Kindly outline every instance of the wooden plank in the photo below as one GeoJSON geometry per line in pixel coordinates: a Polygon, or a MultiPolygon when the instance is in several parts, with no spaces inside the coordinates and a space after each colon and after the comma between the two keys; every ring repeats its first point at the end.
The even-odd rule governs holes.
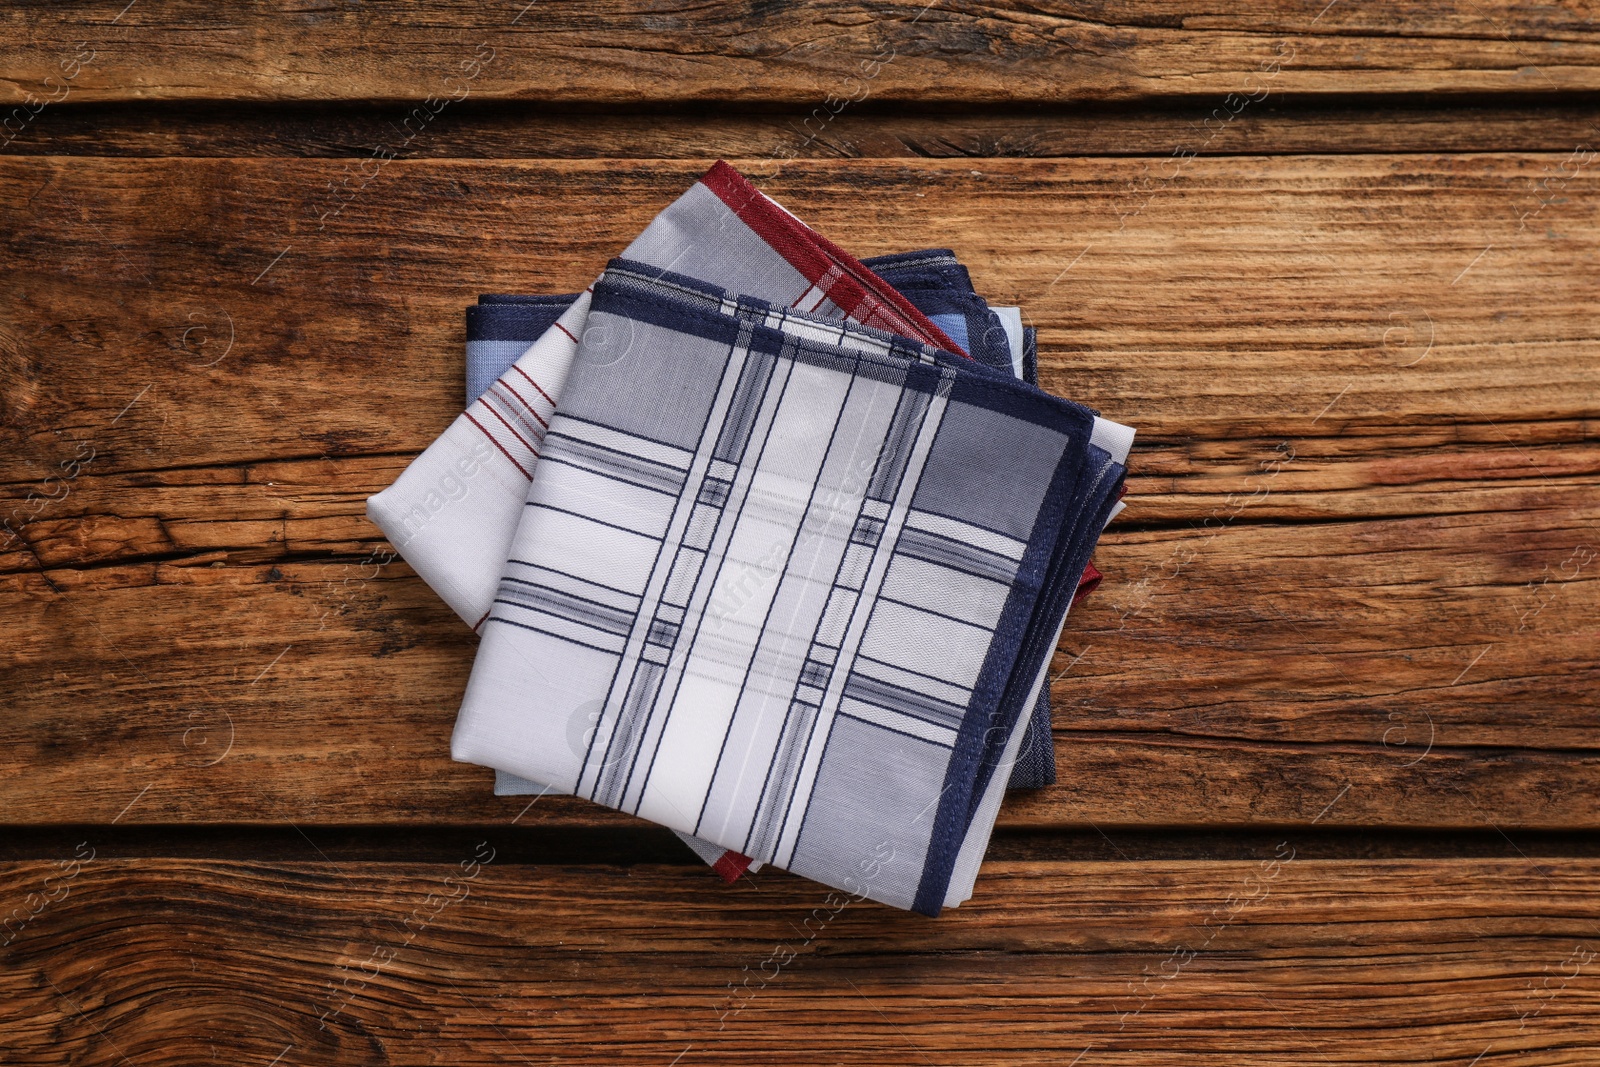
{"type": "Polygon", "coordinates": [[[2,102],[34,108],[53,100],[446,100],[468,96],[540,102],[788,101],[829,112],[867,95],[891,101],[1020,103],[1257,93],[1267,78],[1289,93],[1486,92],[1517,94],[1600,88],[1600,44],[1595,23],[1574,3],[1467,2],[1385,5],[1230,1],[1206,6],[1111,1],[1065,11],[994,2],[963,5],[832,0],[773,9],[737,3],[653,5],[648,11],[607,0],[582,7],[512,3],[488,8],[452,0],[351,8],[315,5],[293,10],[219,8],[193,0],[148,0],[127,8],[120,0],[65,6],[34,0],[8,6],[0,18],[2,102]]]}
{"type": "MultiPolygon", "coordinates": [[[[1507,155],[1195,159],[1175,166],[1126,159],[791,163],[767,186],[788,204],[865,255],[913,245],[955,246],[992,300],[1023,304],[1040,329],[1050,386],[1115,409],[1155,437],[1301,434],[1322,415],[1343,425],[1580,420],[1592,417],[1592,277],[1600,219],[1592,152],[1507,155]]],[[[87,435],[100,437],[99,470],[138,470],[330,455],[415,453],[459,410],[461,309],[481,291],[573,291],[704,170],[700,162],[394,162],[377,169],[324,160],[122,160],[62,158],[0,160],[5,248],[17,265],[5,310],[6,426],[27,428],[0,459],[0,481],[40,479],[87,435]],[[292,408],[310,394],[324,398],[309,423],[292,408]],[[217,421],[205,404],[224,402],[229,418],[217,421]]]]}
{"type": "MultiPolygon", "coordinates": [[[[1003,826],[1188,823],[1305,823],[1320,816],[1338,825],[1593,827],[1600,824],[1593,626],[1595,568],[1539,587],[1541,558],[1558,565],[1585,528],[1513,513],[1302,526],[1237,522],[1220,531],[1109,535],[1099,555],[1113,582],[1075,614],[1057,661],[1058,786],[1010,802],[1003,826]],[[1500,549],[1519,543],[1520,566],[1500,549]]],[[[123,811],[130,822],[445,822],[512,817],[524,802],[488,796],[488,772],[448,762],[448,733],[471,660],[473,639],[402,564],[378,567],[380,557],[339,562],[248,566],[149,564],[51,572],[10,577],[3,603],[13,632],[13,682],[24,694],[5,725],[5,805],[10,823],[103,822],[123,811]]],[[[619,820],[579,801],[546,801],[529,819],[557,823],[619,820]]]]}
{"type": "MultiPolygon", "coordinates": [[[[1526,101],[1431,96],[1366,98],[1295,97],[1272,92],[1224,123],[1211,118],[1213,100],[1178,100],[1146,106],[1042,104],[1023,110],[1001,106],[882,106],[874,100],[842,112],[821,130],[793,107],[718,106],[642,112],[465,100],[403,149],[407,159],[618,158],[947,158],[1130,156],[1170,157],[1176,149],[1200,155],[1569,151],[1598,139],[1600,104],[1562,97],[1526,101]]],[[[392,139],[408,110],[405,105],[141,103],[60,107],[0,147],[0,154],[30,155],[254,157],[259,156],[363,157],[392,139]]]]}
{"type": "MultiPolygon", "coordinates": [[[[1063,785],[1007,806],[1006,825],[1331,823],[1341,825],[1591,827],[1598,824],[1592,607],[1596,518],[1592,282],[1598,223],[1592,171],[1563,155],[1192,160],[1171,182],[1129,190],[1143,160],[792,164],[770,186],[784,202],[866,254],[917,243],[954,245],[995,299],[1020,301],[1043,332],[1045,384],[1141,426],[1131,509],[1099,555],[1113,579],[1071,619],[1055,689],[1063,785]]],[[[9,822],[430,823],[514,817],[520,804],[486,796],[487,772],[448,763],[445,741],[472,652],[471,639],[363,522],[361,499],[386,483],[459,410],[461,309],[477,291],[572,290],[698,172],[688,163],[394,163],[316,229],[335,161],[45,159],[0,161],[14,283],[0,304],[1,512],[10,517],[0,609],[16,639],[9,677],[22,697],[0,728],[0,792],[9,822]]],[[[623,821],[575,801],[547,801],[527,817],[570,825],[623,821]]]]}
{"type": "Polygon", "coordinates": [[[9,1062],[21,1066],[216,1059],[242,1063],[504,1063],[506,1057],[606,1064],[722,1062],[745,1057],[788,1063],[1090,1064],[1472,1063],[1584,1064],[1600,1049],[1600,863],[1592,859],[1533,864],[1520,860],[1323,861],[1299,858],[1292,836],[1246,862],[988,863],[971,903],[934,921],[847,899],[777,872],[728,888],[687,867],[550,867],[498,863],[493,831],[461,836],[460,863],[348,865],[112,859],[95,856],[93,834],[63,840],[58,858],[0,867],[0,899],[13,917],[0,980],[9,1062]]]}

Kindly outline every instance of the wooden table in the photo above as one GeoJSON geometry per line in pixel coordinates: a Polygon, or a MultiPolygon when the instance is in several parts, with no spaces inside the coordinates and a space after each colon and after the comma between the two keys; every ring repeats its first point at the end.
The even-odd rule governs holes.
{"type": "Polygon", "coordinates": [[[280,10],[173,0],[31,2],[0,11],[0,229],[0,539],[4,712],[0,714],[0,1059],[9,1064],[333,1063],[1564,1064],[1600,1063],[1600,494],[1600,188],[1600,19],[1579,0],[1352,3],[765,3],[300,5],[280,10]],[[773,871],[724,887],[665,832],[576,800],[492,798],[488,771],[449,762],[446,744],[475,641],[364,520],[363,499],[390,482],[460,409],[464,306],[482,291],[571,292],[719,155],[857,254],[948,245],[994,301],[1020,304],[1040,331],[1043,384],[1139,426],[1127,511],[1101,541],[1105,586],[1071,617],[1052,683],[1060,785],[1009,800],[972,902],[934,921],[868,904],[828,912],[822,887],[773,871]]]}

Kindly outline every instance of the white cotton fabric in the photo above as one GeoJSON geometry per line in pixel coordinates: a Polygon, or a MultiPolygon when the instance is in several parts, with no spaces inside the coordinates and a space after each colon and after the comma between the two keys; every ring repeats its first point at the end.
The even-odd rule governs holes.
{"type": "Polygon", "coordinates": [[[1013,367],[1013,374],[1020,379],[1025,377],[1024,368],[1024,327],[1019,306],[997,306],[991,305],[990,310],[997,315],[1005,331],[1013,367]]]}

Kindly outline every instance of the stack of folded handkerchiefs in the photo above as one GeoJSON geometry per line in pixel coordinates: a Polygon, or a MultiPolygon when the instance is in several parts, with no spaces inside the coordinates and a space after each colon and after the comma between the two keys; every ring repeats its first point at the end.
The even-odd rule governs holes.
{"type": "Polygon", "coordinates": [[[856,261],[720,163],[653,221],[582,295],[485,297],[468,312],[468,409],[367,510],[419,575],[482,637],[452,741],[453,758],[496,769],[496,793],[572,793],[671,827],[726,878],[767,862],[861,897],[930,914],[968,899],[1006,787],[1044,786],[1055,779],[1045,675],[1069,606],[1099,580],[1088,558],[1118,503],[1133,431],[1034,386],[1034,337],[1015,308],[988,307],[952,254],[941,249],[856,261]]]}

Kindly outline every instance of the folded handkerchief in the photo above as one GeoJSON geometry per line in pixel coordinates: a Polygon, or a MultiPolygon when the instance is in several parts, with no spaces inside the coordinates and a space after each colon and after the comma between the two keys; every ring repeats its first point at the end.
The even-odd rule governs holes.
{"type": "Polygon", "coordinates": [[[649,265],[616,260],[596,286],[504,567],[453,737],[452,755],[574,792],[858,895],[931,914],[967,898],[1060,627],[1124,471],[1096,436],[1118,449],[1131,432],[961,356],[890,333],[804,314],[649,265]]]}
{"type": "MultiPolygon", "coordinates": [[[[368,500],[368,515],[424,581],[475,630],[486,619],[544,436],[581,335],[585,335],[589,296],[585,291],[499,378],[487,383],[462,415],[387,489],[368,500]]],[[[758,191],[727,164],[720,162],[654,220],[626,251],[636,261],[688,270],[821,316],[873,324],[909,337],[956,349],[957,345],[885,281],[758,191]]],[[[497,792],[542,791],[541,781],[516,781],[497,774],[497,792]]],[[[714,862],[724,877],[736,877],[750,860],[734,854],[714,862]]]]}
{"type": "MultiPolygon", "coordinates": [[[[906,298],[980,362],[1037,384],[1036,359],[1029,361],[1032,328],[1024,328],[1019,308],[1010,307],[991,308],[974,289],[968,271],[949,249],[930,249],[869,258],[861,261],[906,298]]],[[[565,296],[529,295],[484,295],[467,312],[467,404],[477,399],[578,297],[574,294],[565,296]]],[[[1056,781],[1048,689],[1042,692],[1031,717],[1019,759],[1008,782],[1009,788],[1026,789],[1043,787],[1056,781]]],[[[499,795],[524,795],[543,791],[544,786],[500,772],[496,777],[495,791],[499,795]]],[[[1090,564],[1078,593],[1084,596],[1098,584],[1100,575],[1090,564]]],[[[718,869],[732,873],[737,861],[731,861],[718,869]]]]}
{"type": "MultiPolygon", "coordinates": [[[[904,295],[982,363],[1010,369],[1021,378],[1027,341],[1018,308],[1001,308],[997,317],[973,289],[967,271],[949,250],[933,249],[869,258],[862,262],[904,295]],[[996,322],[1004,332],[1004,339],[994,337],[996,322]]],[[[467,308],[466,404],[476,401],[580,295],[480,295],[478,305],[467,308]]],[[[1009,788],[1037,788],[1056,780],[1048,692],[1041,692],[1008,783],[1009,788]]],[[[747,857],[680,833],[680,838],[724,879],[730,882],[762,865],[747,857]]],[[[495,795],[530,795],[546,793],[548,786],[502,771],[495,772],[495,795]]]]}

